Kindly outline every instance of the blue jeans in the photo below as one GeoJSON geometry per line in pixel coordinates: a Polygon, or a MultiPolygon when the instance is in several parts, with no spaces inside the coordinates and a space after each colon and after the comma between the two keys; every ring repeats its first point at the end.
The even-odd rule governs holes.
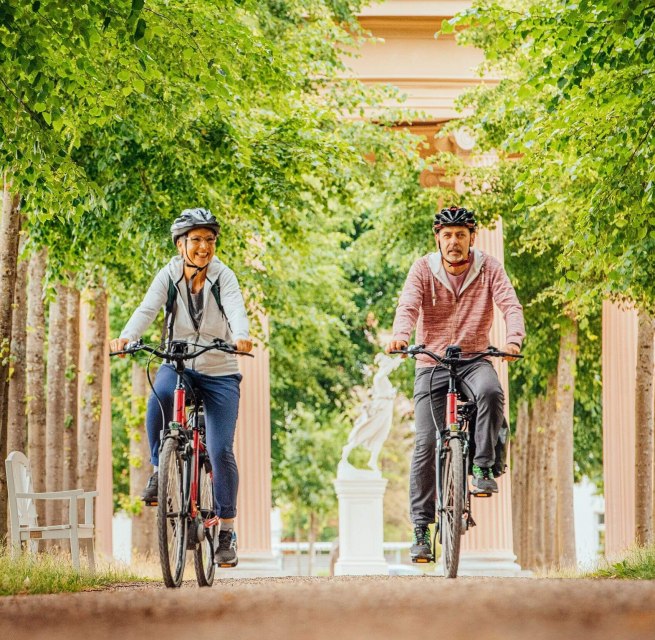
{"type": "MultiPolygon", "coordinates": [[[[206,442],[213,471],[213,481],[216,513],[221,518],[235,518],[238,484],[238,471],[233,449],[233,444],[239,405],[241,375],[209,376],[187,368],[184,374],[185,385],[200,391],[204,403],[206,442]]],[[[148,403],[146,415],[146,426],[150,447],[152,464],[158,467],[159,461],[160,433],[164,425],[172,420],[174,395],[177,375],[172,365],[161,365],[154,382],[155,393],[151,394],[148,403]],[[157,397],[161,401],[164,411],[164,422],[162,422],[162,413],[157,397]]]]}

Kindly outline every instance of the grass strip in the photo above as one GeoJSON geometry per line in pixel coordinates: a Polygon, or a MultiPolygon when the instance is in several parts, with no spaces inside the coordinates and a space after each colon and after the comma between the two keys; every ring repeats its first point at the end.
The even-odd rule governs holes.
{"type": "Polygon", "coordinates": [[[68,556],[58,553],[23,554],[13,559],[7,549],[0,548],[0,596],[27,594],[44,594],[82,591],[106,588],[116,584],[145,581],[143,576],[139,576],[123,567],[110,565],[99,567],[96,573],[92,575],[83,567],[81,572],[76,572],[72,566],[68,556]]]}
{"type": "Polygon", "coordinates": [[[589,578],[630,579],[628,580],[651,580],[655,579],[655,546],[650,546],[632,549],[622,560],[614,562],[607,562],[601,565],[592,571],[584,573],[582,577],[589,578]]]}

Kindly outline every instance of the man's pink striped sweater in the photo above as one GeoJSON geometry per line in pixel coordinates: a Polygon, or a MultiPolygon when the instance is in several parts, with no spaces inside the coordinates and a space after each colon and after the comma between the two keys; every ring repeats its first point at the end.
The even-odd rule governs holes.
{"type": "MultiPolygon", "coordinates": [[[[440,253],[432,253],[418,259],[411,268],[400,296],[393,327],[393,339],[409,342],[412,331],[416,327],[416,344],[426,344],[426,348],[442,356],[448,345],[459,345],[463,351],[483,351],[489,344],[489,335],[494,315],[493,302],[497,305],[504,317],[506,325],[506,343],[514,343],[521,346],[525,333],[522,307],[503,267],[497,259],[477,249],[473,249],[473,263],[457,297],[447,277],[440,253]]],[[[426,356],[417,356],[417,366],[434,366],[433,361],[426,356]]]]}

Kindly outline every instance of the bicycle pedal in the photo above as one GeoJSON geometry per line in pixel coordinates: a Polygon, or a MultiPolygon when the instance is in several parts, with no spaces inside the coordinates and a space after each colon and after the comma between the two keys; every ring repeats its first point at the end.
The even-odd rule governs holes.
{"type": "Polygon", "coordinates": [[[143,500],[145,506],[156,507],[158,506],[158,502],[157,500],[151,501],[153,500],[149,501],[143,500]]]}
{"type": "Polygon", "coordinates": [[[492,496],[492,492],[476,491],[471,491],[471,495],[474,497],[481,498],[488,498],[492,496]]]}
{"type": "Polygon", "coordinates": [[[421,557],[422,558],[413,558],[410,560],[414,563],[427,563],[434,562],[434,558],[433,557],[429,558],[425,558],[421,557]]]}
{"type": "Polygon", "coordinates": [[[218,569],[219,568],[223,568],[228,569],[236,567],[238,564],[238,560],[233,563],[225,563],[217,564],[218,569]]]}

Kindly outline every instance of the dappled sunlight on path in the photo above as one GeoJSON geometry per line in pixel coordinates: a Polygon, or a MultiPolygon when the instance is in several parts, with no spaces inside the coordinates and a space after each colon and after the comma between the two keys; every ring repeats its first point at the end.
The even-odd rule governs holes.
{"type": "Polygon", "coordinates": [[[241,640],[349,639],[372,640],[440,635],[455,640],[483,634],[486,640],[525,640],[581,638],[592,640],[624,638],[651,639],[655,628],[655,582],[639,581],[469,578],[449,579],[427,577],[386,577],[219,579],[211,589],[201,589],[187,581],[180,590],[165,590],[160,582],[120,586],[104,592],[26,597],[0,598],[0,637],[15,640],[75,640],[84,638],[138,640],[149,637],[165,640],[191,635],[210,637],[229,637],[241,640]]]}

